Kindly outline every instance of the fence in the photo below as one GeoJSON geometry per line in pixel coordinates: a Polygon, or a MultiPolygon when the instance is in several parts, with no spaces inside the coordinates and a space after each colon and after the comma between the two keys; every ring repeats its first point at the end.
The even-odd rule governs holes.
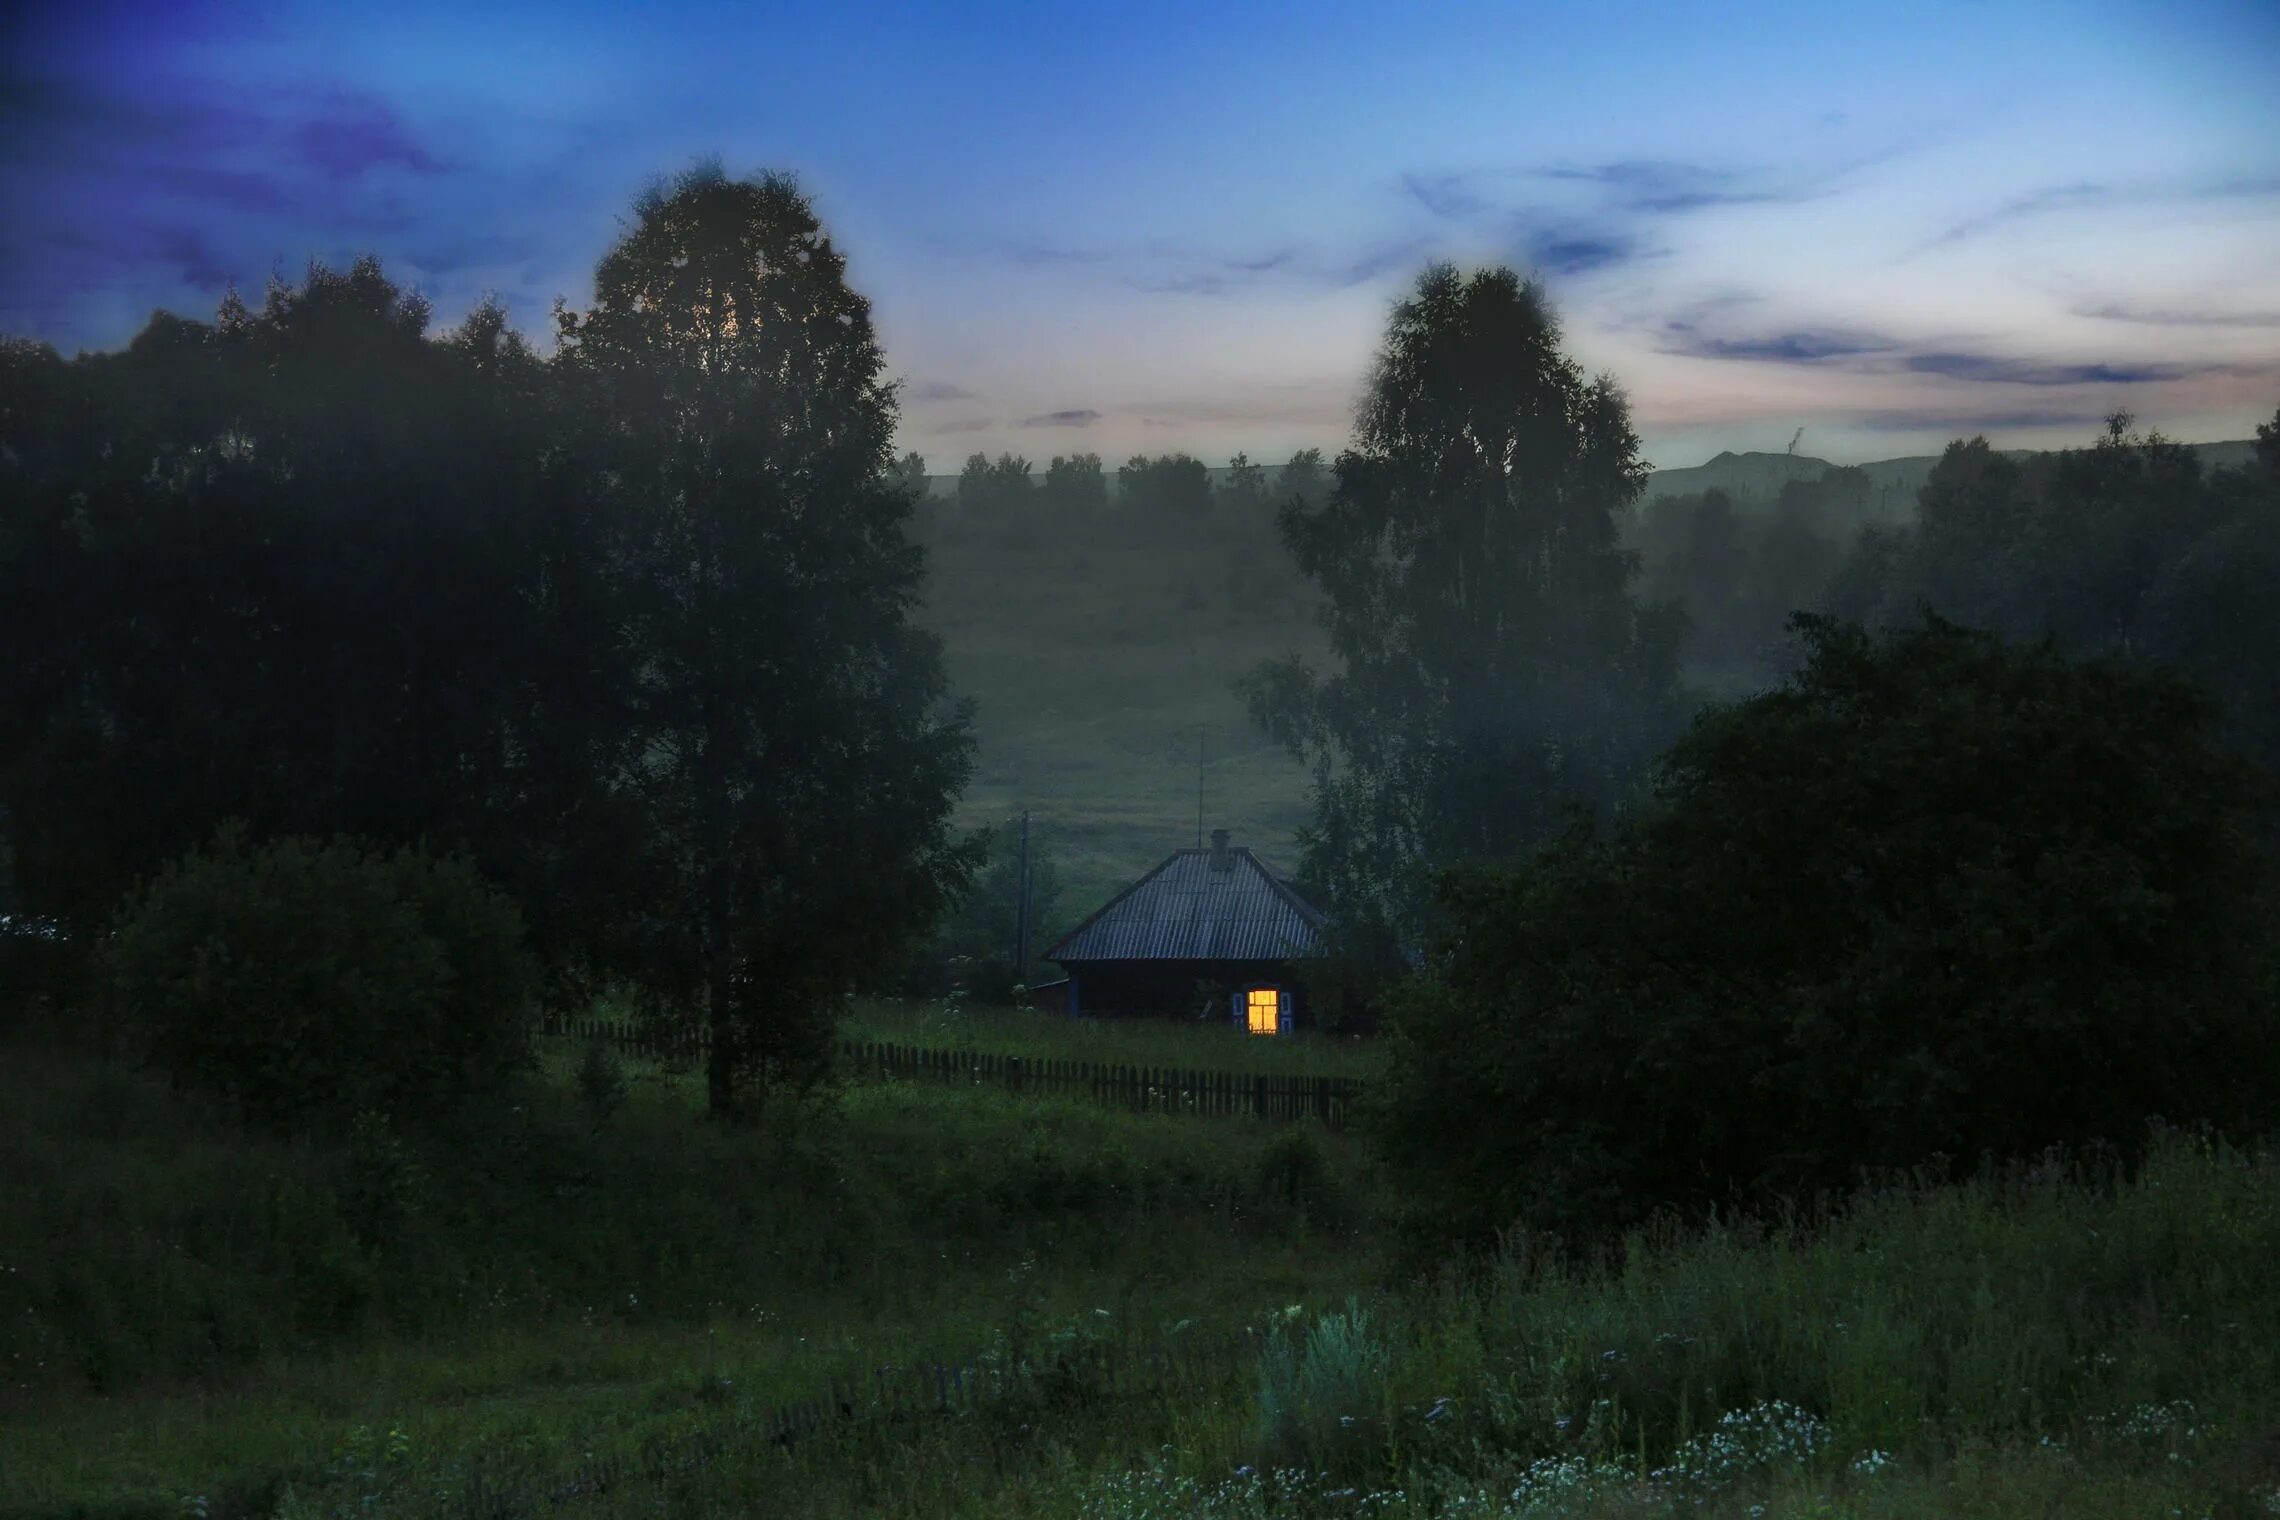
{"type": "MultiPolygon", "coordinates": [[[[840,1041],[837,1050],[843,1066],[858,1077],[998,1085],[1014,1091],[1079,1097],[1131,1111],[1287,1121],[1311,1117],[1333,1128],[1347,1121],[1365,1085],[1360,1079],[1148,1067],[859,1041],[840,1041]]],[[[587,1020],[556,1022],[545,1027],[548,1035],[606,1042],[625,1054],[694,1062],[706,1048],[702,1036],[665,1039],[626,1022],[587,1020]]]]}

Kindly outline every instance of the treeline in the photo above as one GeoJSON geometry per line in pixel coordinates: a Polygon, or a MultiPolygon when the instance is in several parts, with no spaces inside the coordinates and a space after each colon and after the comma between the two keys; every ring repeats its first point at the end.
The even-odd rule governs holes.
{"type": "MultiPolygon", "coordinates": [[[[894,400],[865,301],[844,284],[843,260],[788,180],[738,182],[702,168],[648,194],[599,267],[590,311],[557,310],[555,354],[544,359],[488,304],[446,333],[371,260],[273,287],[258,310],[231,296],[211,324],[159,313],[123,352],[72,359],[21,341],[0,348],[0,812],[8,852],[0,912],[36,923],[72,1006],[100,1004],[101,950],[125,914],[164,913],[172,927],[119,941],[173,945],[187,963],[137,966],[138,1008],[180,1005],[183,1031],[198,1025],[187,982],[160,996],[152,982],[269,956],[272,981],[312,975],[302,1001],[367,972],[377,986],[467,974],[450,934],[393,959],[359,927],[389,901],[418,922],[423,860],[453,855],[508,898],[551,1000],[573,1008],[607,980],[674,1011],[698,1007],[721,1051],[710,1072],[714,1105],[828,1053],[827,1008],[956,892],[974,855],[946,827],[972,748],[964,709],[949,699],[936,640],[911,625],[924,564],[905,532],[914,501],[893,472],[894,400]],[[317,902],[297,925],[231,904],[273,904],[280,869],[304,884],[342,883],[368,911],[317,902]],[[353,840],[338,857],[275,854],[294,838],[353,840]],[[207,867],[168,870],[203,849],[207,867]]],[[[389,1049],[369,1031],[335,1031],[344,1047],[389,1049]]]]}
{"type": "Polygon", "coordinates": [[[896,469],[920,498],[921,533],[951,539],[967,532],[1011,541],[1083,521],[1088,531],[1159,538],[1167,529],[1240,536],[1271,529],[1271,509],[1293,500],[1318,505],[1328,491],[1330,476],[1320,449],[1306,449],[1273,470],[1238,453],[1216,482],[1209,467],[1184,452],[1132,457],[1111,473],[1098,454],[1055,455],[1040,472],[1028,458],[1007,452],[994,459],[980,452],[968,456],[948,496],[927,496],[926,461],[916,453],[905,454],[896,469]]]}
{"type": "Polygon", "coordinates": [[[1508,271],[1434,268],[1394,311],[1380,364],[1325,502],[1279,513],[1285,546],[1320,591],[1331,662],[1270,661],[1244,682],[1254,717],[1315,775],[1300,876],[1332,916],[1351,1002],[1383,1012],[1393,1033],[1375,1132],[1426,1242],[1601,1241],[1653,1218],[1816,1206],[1859,1186],[2057,1154],[2066,1165],[2139,1156],[2154,1117],[2259,1138],[2280,1124],[2280,952],[2273,774],[2280,621],[2255,598],[2280,560],[2280,415],[2245,468],[2204,472],[2192,453],[2114,419],[2097,443],[2019,468],[1976,441],[1955,443],[1929,478],[1914,526],[1842,533],[1868,501],[1858,470],[1793,484],[1761,515],[1715,492],[1657,502],[1627,541],[1622,520],[1647,480],[1621,391],[1566,359],[1543,292],[1508,271]],[[1692,641],[1727,666],[1741,700],[1702,703],[1692,641]]]}
{"type": "Polygon", "coordinates": [[[1637,512],[1626,537],[1641,556],[1640,596],[1677,605],[1687,615],[1686,668],[1714,696],[1764,690],[1794,668],[1800,651],[1784,624],[1796,610],[1822,611],[1874,628],[1906,627],[1924,610],[2016,640],[2050,638],[2073,655],[2115,652],[2174,665],[2208,683],[2226,699],[2232,735],[2268,763],[2280,765],[2280,613],[2262,591],[2280,573],[2280,513],[2272,485],[2280,470],[2272,426],[2259,426],[2257,453],[2243,468],[2207,468],[2192,450],[2115,416],[2089,446],[2013,460],[1978,438],[1951,442],[1918,495],[1913,521],[1870,521],[1871,483],[1861,470],[1833,466],[1819,479],[1787,482],[1772,503],[1751,506],[1718,491],[1656,497],[1637,512]]]}

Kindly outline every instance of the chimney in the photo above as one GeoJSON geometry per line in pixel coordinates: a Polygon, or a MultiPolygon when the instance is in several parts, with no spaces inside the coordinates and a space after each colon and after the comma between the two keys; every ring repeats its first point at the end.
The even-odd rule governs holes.
{"type": "Polygon", "coordinates": [[[1229,845],[1229,830],[1222,828],[1211,831],[1211,847],[1210,868],[1215,871],[1227,871],[1232,869],[1232,860],[1229,845]]]}

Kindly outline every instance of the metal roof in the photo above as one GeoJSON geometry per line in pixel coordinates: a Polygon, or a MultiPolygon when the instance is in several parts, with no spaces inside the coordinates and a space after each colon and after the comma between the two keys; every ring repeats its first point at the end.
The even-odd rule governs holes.
{"type": "Polygon", "coordinates": [[[1246,848],[1229,847],[1226,870],[1213,870],[1211,848],[1182,849],[1106,904],[1042,957],[1060,963],[1112,960],[1286,960],[1320,953],[1325,917],[1246,848]]]}

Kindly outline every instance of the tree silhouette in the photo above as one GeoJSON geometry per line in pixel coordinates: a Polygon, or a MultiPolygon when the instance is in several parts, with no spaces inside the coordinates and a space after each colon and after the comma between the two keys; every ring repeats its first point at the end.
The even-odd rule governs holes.
{"type": "Polygon", "coordinates": [[[599,264],[593,310],[559,314],[563,363],[582,383],[603,508],[622,520],[621,597],[639,654],[632,704],[640,734],[636,772],[672,886],[660,910],[668,964],[697,967],[709,1036],[708,1097],[715,1114],[734,1112],[747,1079],[800,1075],[828,1053],[829,1013],[862,959],[884,955],[925,924],[967,863],[945,833],[949,808],[966,775],[971,743],[965,711],[948,706],[938,642],[910,624],[924,562],[903,531],[912,500],[891,473],[895,405],[865,301],[845,284],[843,259],[792,182],[778,175],[737,182],[703,165],[638,200],[634,225],[599,264]]]}
{"type": "Polygon", "coordinates": [[[1420,930],[1430,869],[1514,854],[1542,838],[1572,798],[1609,805],[1623,798],[1669,728],[1679,624],[1673,615],[1642,609],[1631,594],[1637,559],[1617,544],[1617,517],[1638,495],[1644,476],[1623,397],[1609,379],[1588,382],[1560,352],[1558,328],[1538,288],[1499,268],[1466,277],[1437,265],[1396,310],[1349,450],[1337,460],[1335,488],[1319,510],[1293,500],[1279,514],[1283,535],[1299,566],[1326,593],[1322,617],[1340,668],[1324,677],[1292,659],[1265,665],[1243,683],[1255,719],[1315,771],[1302,871],[1350,930],[1386,949],[1420,930]]]}

